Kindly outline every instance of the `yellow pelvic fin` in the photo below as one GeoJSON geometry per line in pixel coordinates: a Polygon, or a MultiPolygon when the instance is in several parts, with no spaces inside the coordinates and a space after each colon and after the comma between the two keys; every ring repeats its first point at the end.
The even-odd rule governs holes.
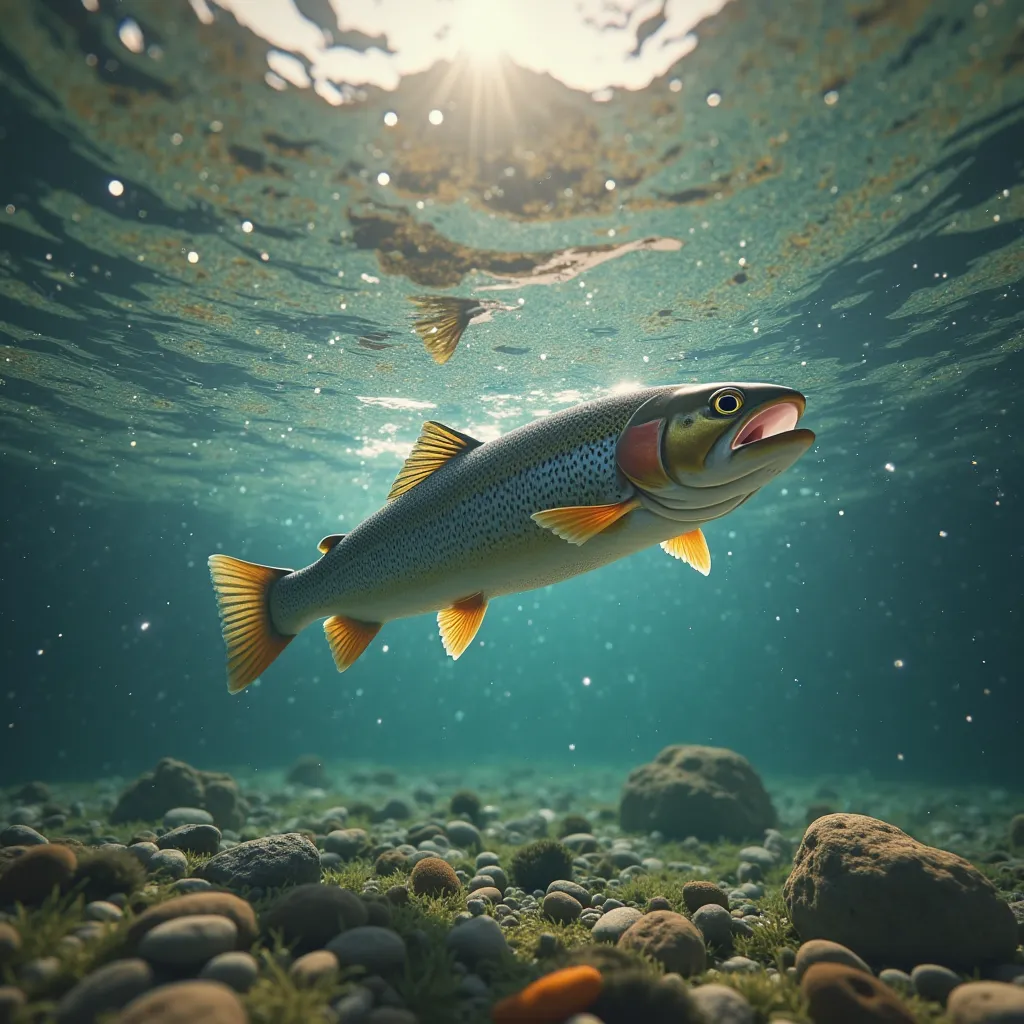
{"type": "Polygon", "coordinates": [[[318,549],[322,554],[326,554],[331,550],[344,538],[344,534],[326,535],[318,544],[318,549]]]}
{"type": "Polygon", "coordinates": [[[410,297],[410,301],[421,310],[414,323],[414,329],[423,342],[427,351],[436,363],[444,364],[454,353],[463,334],[470,322],[474,311],[480,305],[474,300],[455,297],[423,295],[410,297]]]}
{"type": "Polygon", "coordinates": [[[635,497],[613,504],[586,506],[569,506],[536,512],[531,517],[538,525],[549,530],[557,536],[573,544],[581,545],[607,528],[633,510],[641,507],[641,502],[635,497]]]}
{"type": "Polygon", "coordinates": [[[483,620],[488,601],[479,593],[456,602],[451,608],[440,610],[437,615],[440,634],[446,651],[456,661],[472,642],[483,620]]]}
{"type": "Polygon", "coordinates": [[[435,421],[425,421],[421,434],[393,484],[387,498],[391,500],[410,490],[440,468],[452,458],[477,448],[483,443],[469,436],[435,421]]]}
{"type": "Polygon", "coordinates": [[[704,576],[708,576],[711,569],[711,557],[707,542],[700,528],[667,540],[661,543],[661,548],[669,554],[689,564],[704,576]]]}
{"type": "Polygon", "coordinates": [[[216,554],[209,557],[208,562],[221,616],[222,631],[227,651],[228,692],[239,692],[262,674],[294,637],[279,634],[274,628],[269,609],[269,591],[277,580],[292,571],[248,562],[225,555],[216,554]]]}
{"type": "Polygon", "coordinates": [[[324,630],[339,673],[343,672],[357,660],[380,630],[381,624],[358,621],[344,616],[336,615],[328,618],[324,623],[324,630]]]}

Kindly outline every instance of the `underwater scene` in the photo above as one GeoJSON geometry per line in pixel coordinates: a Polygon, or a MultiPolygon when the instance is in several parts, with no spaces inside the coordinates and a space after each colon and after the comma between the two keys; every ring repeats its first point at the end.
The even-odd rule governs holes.
{"type": "Polygon", "coordinates": [[[1024,1019],[1024,555],[1020,524],[1024,460],[1024,5],[1007,0],[0,0],[0,711],[0,1024],[902,1024],[1020,1024],[1024,1019]]]}

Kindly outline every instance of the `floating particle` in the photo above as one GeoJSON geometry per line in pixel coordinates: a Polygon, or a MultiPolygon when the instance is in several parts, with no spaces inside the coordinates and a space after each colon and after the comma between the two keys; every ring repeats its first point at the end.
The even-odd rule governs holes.
{"type": "Polygon", "coordinates": [[[119,25],[118,34],[121,43],[131,52],[137,54],[141,53],[145,47],[144,37],[141,28],[133,18],[127,18],[119,25]]]}
{"type": "Polygon", "coordinates": [[[171,144],[175,146],[180,146],[183,141],[183,135],[179,132],[174,132],[170,137],[171,144]]]}
{"type": "Polygon", "coordinates": [[[682,84],[681,80],[677,78],[672,78],[669,83],[669,88],[671,92],[676,93],[680,92],[682,88],[682,84]]]}
{"type": "Polygon", "coordinates": [[[894,667],[901,670],[904,666],[904,661],[902,658],[898,658],[893,661],[894,667]]]}
{"type": "Polygon", "coordinates": [[[891,473],[895,471],[895,466],[892,462],[888,462],[884,465],[884,469],[888,472],[891,473]]]}
{"type": "Polygon", "coordinates": [[[589,676],[585,676],[582,680],[582,685],[586,687],[590,686],[592,682],[591,678],[589,676]]]}
{"type": "Polygon", "coordinates": [[[824,103],[829,106],[833,106],[838,102],[839,94],[837,90],[828,90],[823,97],[824,103]]]}
{"type": "Polygon", "coordinates": [[[195,264],[199,262],[199,253],[193,250],[188,252],[187,259],[190,264],[195,264]]]}
{"type": "Polygon", "coordinates": [[[722,95],[716,91],[708,92],[706,99],[707,105],[713,108],[719,106],[722,100],[722,95]]]}
{"type": "Polygon", "coordinates": [[[570,751],[575,751],[576,747],[575,743],[570,743],[568,746],[570,751]]]}
{"type": "Polygon", "coordinates": [[[605,182],[605,188],[609,191],[613,191],[616,187],[616,182],[612,179],[607,179],[605,182]]]}
{"type": "Polygon", "coordinates": [[[390,176],[387,172],[383,171],[377,175],[377,183],[381,186],[385,186],[389,184],[390,180],[390,176]]]}
{"type": "Polygon", "coordinates": [[[241,229],[244,233],[248,234],[252,232],[254,228],[253,224],[250,220],[246,220],[242,222],[241,229]]]}
{"type": "Polygon", "coordinates": [[[144,632],[150,628],[150,622],[145,621],[140,624],[140,630],[144,632]]]}
{"type": "Polygon", "coordinates": [[[435,108],[430,111],[428,115],[428,119],[431,124],[436,126],[441,124],[445,118],[442,111],[435,108]]]}
{"type": "Polygon", "coordinates": [[[120,197],[124,192],[124,185],[119,179],[112,179],[108,184],[108,190],[111,195],[115,197],[120,197]]]}
{"type": "Polygon", "coordinates": [[[941,538],[946,538],[948,537],[948,533],[944,530],[940,530],[937,535],[941,538]]]}
{"type": "Polygon", "coordinates": [[[392,111],[389,111],[384,114],[384,124],[389,127],[392,127],[398,123],[398,116],[396,112],[392,111]]]}

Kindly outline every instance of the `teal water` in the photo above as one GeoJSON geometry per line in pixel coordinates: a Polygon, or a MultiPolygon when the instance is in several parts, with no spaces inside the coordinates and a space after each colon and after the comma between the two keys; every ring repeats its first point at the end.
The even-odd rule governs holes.
{"type": "Polygon", "coordinates": [[[209,766],[281,767],[305,753],[382,762],[630,767],[673,741],[731,746],[770,774],[857,773],[916,782],[1002,783],[1017,770],[1022,718],[1020,540],[1024,117],[1024,21],[1013,3],[799,3],[782,12],[742,0],[650,18],[640,9],[597,31],[592,13],[524,8],[518,21],[498,4],[436,43],[445,10],[413,25],[401,3],[337,14],[326,4],[232,6],[43,0],[5,4],[0,30],[0,402],[4,526],[0,774],[12,780],[136,773],[166,753],[209,766]],[[431,616],[389,624],[355,667],[339,677],[320,631],[304,633],[254,687],[229,697],[206,556],[214,551],[295,568],[313,561],[320,536],[348,529],[378,508],[426,417],[486,440],[571,404],[644,384],[766,380],[801,389],[817,445],[738,512],[706,528],[714,569],[706,580],[656,549],[556,587],[494,601],[474,647],[456,664],[445,656],[431,616]],[[435,364],[414,331],[412,296],[442,295],[500,301],[491,321],[468,326],[449,362],[435,364]]]}

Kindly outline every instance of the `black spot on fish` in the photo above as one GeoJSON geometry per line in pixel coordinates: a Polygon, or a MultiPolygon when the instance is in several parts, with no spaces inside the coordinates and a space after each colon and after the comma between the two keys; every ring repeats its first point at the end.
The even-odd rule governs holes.
{"type": "Polygon", "coordinates": [[[498,345],[493,348],[494,351],[511,355],[524,355],[529,353],[531,349],[524,347],[518,347],[503,345],[498,345]]]}

